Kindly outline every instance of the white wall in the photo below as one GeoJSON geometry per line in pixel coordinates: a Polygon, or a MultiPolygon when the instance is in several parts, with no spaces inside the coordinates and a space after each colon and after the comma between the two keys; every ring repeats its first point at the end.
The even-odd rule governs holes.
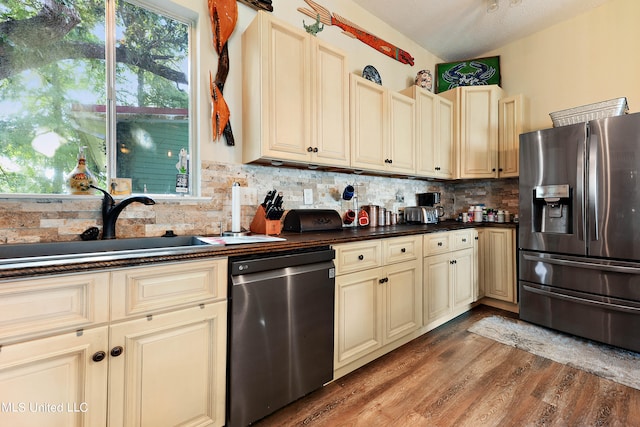
{"type": "Polygon", "coordinates": [[[627,97],[631,112],[640,112],[640,56],[637,45],[640,38],[640,0],[611,0],[603,5],[572,19],[488,53],[485,55],[501,55],[502,86],[509,93],[523,93],[529,100],[529,130],[551,127],[550,112],[620,97],[627,97]]]}

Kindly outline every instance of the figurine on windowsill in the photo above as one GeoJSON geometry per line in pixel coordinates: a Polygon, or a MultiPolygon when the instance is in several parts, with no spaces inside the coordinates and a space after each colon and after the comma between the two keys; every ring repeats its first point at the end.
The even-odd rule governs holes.
{"type": "Polygon", "coordinates": [[[90,186],[96,183],[93,175],[86,166],[86,158],[84,152],[85,147],[83,146],[79,148],[79,153],[77,159],[77,164],[73,171],[66,177],[65,182],[71,194],[78,195],[90,195],[94,193],[90,186]]]}

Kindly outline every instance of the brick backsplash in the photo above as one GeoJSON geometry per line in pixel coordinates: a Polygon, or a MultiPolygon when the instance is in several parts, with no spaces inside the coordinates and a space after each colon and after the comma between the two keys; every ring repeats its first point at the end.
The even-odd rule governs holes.
{"type": "MultiPolygon", "coordinates": [[[[241,184],[242,226],[248,229],[256,209],[268,191],[275,188],[283,193],[283,208],[312,208],[335,209],[341,213],[354,207],[354,200],[348,202],[341,199],[343,188],[349,184],[356,186],[358,205],[375,204],[395,211],[403,207],[416,205],[416,193],[439,191],[446,218],[453,218],[470,205],[483,203],[487,206],[506,209],[517,214],[518,196],[518,179],[471,181],[452,181],[442,182],[371,176],[303,169],[277,168],[270,166],[227,164],[207,162],[202,165],[202,198],[167,200],[159,198],[155,206],[132,204],[123,211],[117,223],[117,236],[121,238],[160,236],[170,229],[179,234],[216,235],[230,227],[231,187],[234,181],[241,184]],[[312,189],[314,205],[303,205],[303,189],[312,189]],[[396,196],[404,196],[404,202],[396,202],[396,196]]],[[[28,199],[4,197],[0,199],[0,243],[19,243],[79,240],[79,234],[91,226],[101,226],[101,197],[79,196],[73,199],[41,198],[36,197],[28,199]]]]}

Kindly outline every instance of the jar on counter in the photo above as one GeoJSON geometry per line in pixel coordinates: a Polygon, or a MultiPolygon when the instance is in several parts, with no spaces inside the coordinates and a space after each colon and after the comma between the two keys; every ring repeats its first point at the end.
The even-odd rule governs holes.
{"type": "Polygon", "coordinates": [[[489,210],[487,214],[487,222],[495,222],[495,216],[493,211],[491,210],[489,210]]]}
{"type": "Polygon", "coordinates": [[[500,223],[504,223],[505,221],[505,212],[501,210],[499,210],[497,214],[497,222],[500,223]]]}
{"type": "Polygon", "coordinates": [[[483,220],[483,216],[482,207],[480,206],[476,206],[474,210],[473,221],[474,222],[476,222],[481,223],[483,220]]]}
{"type": "Polygon", "coordinates": [[[474,218],[475,206],[470,206],[468,210],[468,222],[473,222],[474,220],[474,218]]]}

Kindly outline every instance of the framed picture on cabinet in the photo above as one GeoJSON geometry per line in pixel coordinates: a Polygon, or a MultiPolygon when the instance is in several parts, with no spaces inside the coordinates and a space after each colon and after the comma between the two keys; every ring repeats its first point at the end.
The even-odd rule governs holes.
{"type": "Polygon", "coordinates": [[[500,56],[494,56],[492,57],[487,57],[447,63],[436,64],[436,93],[443,92],[461,86],[488,85],[495,84],[499,86],[501,82],[500,69],[500,56]]]}

